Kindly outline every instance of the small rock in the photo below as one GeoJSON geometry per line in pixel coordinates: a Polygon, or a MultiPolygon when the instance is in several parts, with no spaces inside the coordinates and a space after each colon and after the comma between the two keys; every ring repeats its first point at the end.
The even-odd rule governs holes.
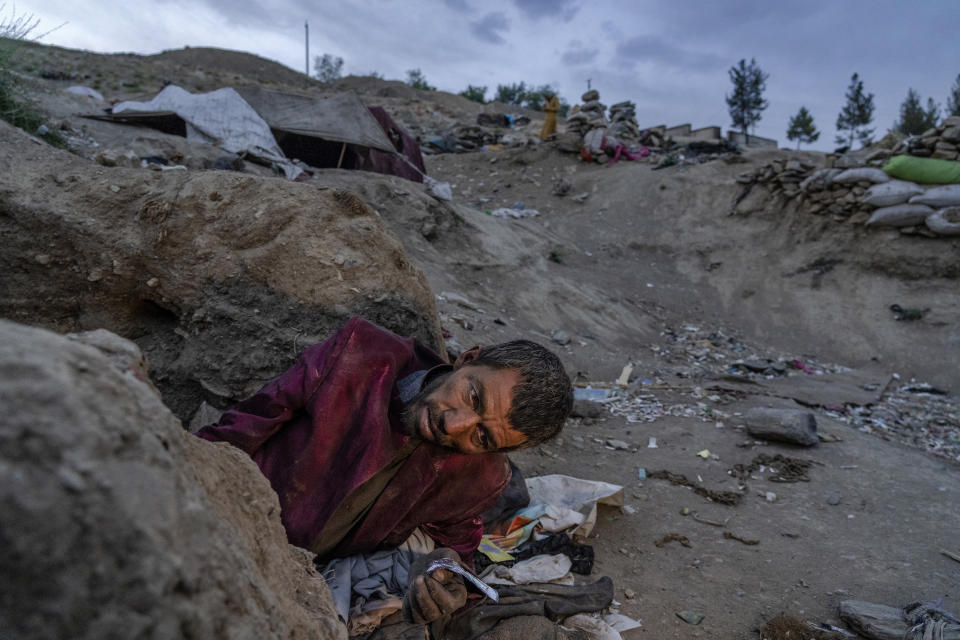
{"type": "Polygon", "coordinates": [[[827,499],[827,504],[834,506],[841,504],[841,496],[838,494],[831,494],[827,499]]]}
{"type": "Polygon", "coordinates": [[[437,225],[432,222],[424,222],[420,228],[420,232],[423,237],[429,240],[434,240],[437,236],[437,225]]]}
{"type": "Polygon", "coordinates": [[[103,166],[109,167],[113,167],[117,166],[118,161],[116,156],[114,153],[107,151],[102,151],[96,155],[96,159],[97,163],[103,166]]]}
{"type": "Polygon", "coordinates": [[[583,203],[591,194],[588,192],[584,192],[571,197],[571,199],[579,203],[583,203]]]}
{"type": "Polygon", "coordinates": [[[155,277],[151,277],[153,278],[148,279],[146,283],[148,287],[154,288],[157,287],[160,283],[158,278],[155,277]]]}
{"type": "Polygon", "coordinates": [[[685,610],[683,611],[676,612],[677,616],[689,624],[694,625],[698,625],[704,618],[703,614],[693,611],[685,610]]]}
{"type": "Polygon", "coordinates": [[[34,259],[37,263],[42,265],[46,265],[50,264],[51,260],[51,256],[47,254],[37,254],[34,259]]]}
{"type": "Polygon", "coordinates": [[[588,400],[578,399],[574,401],[570,416],[575,417],[593,419],[598,418],[602,412],[602,405],[588,400]]]}
{"type": "Polygon", "coordinates": [[[110,191],[114,193],[118,193],[120,191],[120,187],[116,185],[110,185],[109,187],[110,191]]]}
{"type": "Polygon", "coordinates": [[[98,269],[94,269],[87,275],[87,280],[91,282],[95,282],[99,281],[103,278],[103,274],[102,270],[98,269]]]}
{"type": "Polygon", "coordinates": [[[561,330],[554,330],[551,334],[551,339],[555,342],[563,346],[569,344],[571,340],[570,336],[565,332],[561,330]]]}
{"type": "Polygon", "coordinates": [[[790,409],[754,408],[748,411],[745,418],[748,433],[753,437],[797,444],[804,446],[812,446],[818,443],[817,428],[815,416],[809,411],[790,409]]]}
{"type": "Polygon", "coordinates": [[[611,447],[617,450],[629,450],[629,444],[621,440],[611,439],[606,439],[606,445],[611,447]]]}
{"type": "Polygon", "coordinates": [[[624,597],[627,599],[634,599],[636,595],[636,593],[631,589],[628,588],[624,590],[624,597]]]}
{"type": "Polygon", "coordinates": [[[775,492],[767,491],[769,492],[765,492],[765,497],[766,501],[772,503],[776,502],[777,498],[777,494],[775,492]]]}

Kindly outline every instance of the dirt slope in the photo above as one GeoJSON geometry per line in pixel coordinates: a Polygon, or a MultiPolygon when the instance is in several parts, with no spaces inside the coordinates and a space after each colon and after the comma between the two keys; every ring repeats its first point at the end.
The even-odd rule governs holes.
{"type": "MultiPolygon", "coordinates": [[[[922,452],[936,434],[954,448],[960,441],[956,397],[901,390],[891,373],[918,377],[955,394],[960,386],[960,286],[960,241],[909,237],[814,216],[758,191],[736,217],[729,214],[740,191],[735,175],[796,152],[768,151],[748,154],[733,164],[717,161],[654,171],[650,164],[625,162],[609,167],[583,163],[547,144],[531,148],[427,158],[430,175],[453,184],[454,202],[438,202],[417,185],[394,178],[333,170],[318,171],[310,183],[285,187],[291,194],[318,187],[355,194],[400,240],[409,260],[422,271],[438,299],[439,321],[461,347],[524,336],[552,344],[578,380],[611,383],[629,361],[634,368],[627,394],[650,420],[637,422],[605,412],[600,420],[573,420],[559,441],[516,456],[530,474],[557,472],[624,484],[633,514],[605,513],[596,531],[597,574],[613,576],[624,612],[644,620],[644,637],[756,638],[751,629],[782,610],[807,619],[834,621],[837,601],[850,597],[892,604],[943,598],[943,607],[956,612],[960,565],[939,552],[956,548],[960,495],[957,462],[922,452]],[[753,406],[810,407],[830,441],[808,450],[756,443],[742,431],[743,414],[753,406]],[[836,378],[797,371],[726,381],[736,359],[761,357],[822,363],[836,378]],[[737,481],[727,472],[763,453],[813,461],[805,482],[772,482],[769,465],[737,481]],[[737,507],[707,501],[687,488],[638,475],[638,469],[680,472],[698,486],[743,493],[737,507]],[[520,202],[540,216],[504,221],[484,212],[520,202]],[[897,322],[888,308],[892,304],[931,309],[921,322],[897,322]],[[695,609],[707,616],[699,627],[688,626],[674,615],[680,609],[695,609]],[[669,532],[686,536],[691,546],[653,544],[669,532]],[[916,429],[884,430],[914,411],[916,429]],[[680,514],[686,506],[701,520],[726,523],[722,528],[680,514]],[[565,197],[552,193],[561,180],[571,184],[565,197]],[[626,451],[607,447],[610,438],[627,442],[626,451]],[[658,449],[646,448],[650,437],[658,438],[658,449]]],[[[349,82],[371,102],[383,101],[403,124],[420,131],[438,130],[476,111],[452,95],[435,96],[372,78],[349,82]]],[[[219,55],[194,61],[206,77],[221,75],[241,61],[219,55]]],[[[126,133],[89,129],[90,136],[107,135],[119,149],[126,133]]],[[[799,154],[818,165],[822,154],[799,154]]]]}

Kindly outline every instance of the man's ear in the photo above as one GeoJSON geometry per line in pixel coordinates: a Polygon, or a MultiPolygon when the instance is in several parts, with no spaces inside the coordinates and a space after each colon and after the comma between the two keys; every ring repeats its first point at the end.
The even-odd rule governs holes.
{"type": "Polygon", "coordinates": [[[479,346],[473,346],[460,354],[454,362],[453,366],[455,370],[468,363],[474,360],[479,356],[480,348],[479,346]]]}

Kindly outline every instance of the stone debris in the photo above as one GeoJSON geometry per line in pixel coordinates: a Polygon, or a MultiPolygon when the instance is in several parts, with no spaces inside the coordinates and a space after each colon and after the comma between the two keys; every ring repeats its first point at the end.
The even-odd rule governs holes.
{"type": "MultiPolygon", "coordinates": [[[[719,380],[733,376],[740,380],[780,379],[786,381],[795,376],[819,376],[851,372],[847,367],[784,355],[773,357],[751,355],[754,349],[722,328],[711,331],[688,325],[676,330],[668,328],[661,333],[666,345],[652,345],[651,349],[662,364],[649,378],[635,376],[628,388],[607,394],[596,402],[601,409],[630,423],[652,423],[664,417],[692,418],[720,427],[742,423],[746,426],[751,423],[750,417],[733,415],[722,407],[736,398],[722,391],[714,393],[703,390],[711,380],[719,380]],[[688,402],[664,401],[667,391],[680,392],[689,398],[688,402]],[[672,384],[674,379],[704,381],[702,386],[679,386],[672,384]]],[[[922,449],[933,455],[960,462],[960,399],[924,383],[913,380],[883,390],[876,388],[878,396],[874,402],[860,405],[850,403],[824,409],[818,414],[867,433],[922,449]]],[[[798,411],[813,418],[813,412],[798,411]]],[[[895,373],[890,382],[898,379],[895,373]]]]}
{"type": "Polygon", "coordinates": [[[867,165],[881,163],[893,155],[906,154],[957,161],[960,142],[960,116],[950,116],[938,127],[930,130],[919,137],[908,138],[893,150],[880,148],[866,154],[849,154],[838,161],[828,157],[828,164],[843,165],[820,168],[802,159],[777,159],[753,171],[740,174],[735,180],[744,187],[732,206],[731,214],[748,214],[756,208],[756,197],[750,194],[758,187],[763,188],[768,196],[794,201],[806,212],[815,215],[830,215],[835,222],[861,224],[872,227],[891,227],[901,229],[901,234],[934,238],[960,236],[960,209],[960,185],[923,185],[891,178],[879,168],[867,165]]]}
{"type": "Polygon", "coordinates": [[[940,126],[928,130],[918,136],[911,136],[907,138],[894,148],[891,155],[910,155],[920,157],[929,157],[950,160],[960,160],[960,116],[951,116],[944,119],[940,126]]]}
{"type": "Polygon", "coordinates": [[[567,118],[567,131],[575,133],[582,138],[591,130],[600,128],[606,129],[610,124],[605,114],[607,106],[600,103],[598,90],[589,90],[581,96],[583,104],[574,106],[567,118]]]}

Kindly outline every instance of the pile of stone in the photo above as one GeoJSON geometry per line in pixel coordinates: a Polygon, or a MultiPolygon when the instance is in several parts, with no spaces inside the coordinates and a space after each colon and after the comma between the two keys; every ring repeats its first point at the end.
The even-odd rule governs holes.
{"type": "Polygon", "coordinates": [[[861,202],[862,197],[872,185],[889,178],[880,169],[863,168],[845,170],[833,168],[823,169],[812,173],[798,185],[802,196],[801,200],[807,212],[817,215],[832,215],[836,221],[844,221],[859,213],[863,214],[870,209],[861,202]]]}
{"type": "Polygon", "coordinates": [[[893,154],[906,154],[921,157],[929,157],[950,160],[960,160],[960,116],[951,116],[944,119],[940,126],[928,130],[919,136],[912,136],[901,142],[899,146],[894,149],[893,154]]]}
{"type": "Polygon", "coordinates": [[[636,120],[636,105],[628,100],[611,106],[608,113],[612,124],[607,129],[608,134],[616,138],[623,145],[632,150],[641,146],[640,137],[641,133],[636,120]]]}
{"type": "Polygon", "coordinates": [[[454,135],[459,152],[464,150],[471,151],[481,148],[485,145],[497,144],[499,136],[495,131],[476,125],[458,125],[454,130],[454,135]]]}
{"type": "Polygon", "coordinates": [[[763,184],[769,190],[775,194],[781,194],[788,198],[793,198],[802,192],[801,184],[809,177],[816,166],[803,160],[793,159],[778,159],[763,166],[753,172],[741,174],[735,179],[738,183],[749,186],[763,184]]]}
{"type": "Polygon", "coordinates": [[[736,180],[746,188],[734,205],[734,211],[747,210],[752,203],[746,199],[753,187],[762,186],[768,192],[789,199],[795,199],[806,212],[816,215],[831,215],[836,222],[850,221],[871,227],[899,229],[902,234],[929,237],[960,236],[960,185],[929,186],[893,179],[882,170],[874,167],[857,167],[848,169],[830,168],[815,170],[814,165],[795,159],[773,161],[755,171],[739,175],[736,180]]]}
{"type": "Polygon", "coordinates": [[[599,102],[599,94],[597,90],[589,90],[581,96],[583,104],[574,106],[567,118],[567,131],[575,133],[581,137],[585,136],[588,132],[594,129],[608,127],[610,123],[606,116],[606,105],[599,102]]]}

